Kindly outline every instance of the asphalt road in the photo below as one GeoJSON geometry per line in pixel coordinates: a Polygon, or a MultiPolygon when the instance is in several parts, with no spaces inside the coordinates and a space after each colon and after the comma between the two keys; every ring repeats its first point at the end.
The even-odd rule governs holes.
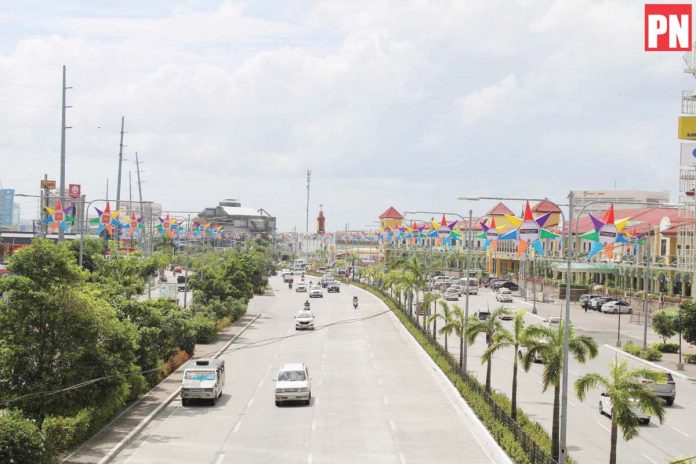
{"type": "MultiPolygon", "coordinates": [[[[640,427],[640,435],[627,443],[619,436],[617,459],[620,463],[662,464],[674,459],[696,455],[696,383],[676,378],[677,396],[673,406],[666,406],[666,418],[663,424],[653,419],[649,425],[640,427]]],[[[600,390],[593,390],[582,403],[572,391],[569,397],[568,426],[568,440],[569,452],[579,463],[604,463],[608,461],[610,444],[610,418],[599,414],[598,406],[600,390]]],[[[603,344],[615,345],[617,316],[592,312],[587,313],[575,307],[570,314],[578,333],[594,336],[599,346],[598,357],[585,364],[579,364],[571,358],[569,366],[569,375],[571,382],[589,371],[607,374],[609,363],[618,356],[627,360],[603,344]]],[[[540,422],[547,430],[551,431],[553,396],[552,388],[544,393],[541,388],[543,364],[533,364],[529,372],[520,371],[518,377],[518,396],[520,405],[530,417],[540,422]]],[[[514,350],[502,351],[493,357],[492,372],[492,387],[510,396],[514,350]]],[[[485,351],[485,340],[481,337],[469,350],[468,371],[474,371],[480,381],[485,381],[485,364],[481,364],[480,356],[485,351]]],[[[492,310],[500,306],[490,289],[481,288],[479,295],[470,297],[470,312],[487,307],[492,310]]],[[[628,324],[628,317],[622,316],[622,340],[626,342],[627,336],[635,337],[635,342],[639,343],[642,336],[642,327],[636,324],[628,324]]],[[[538,304],[540,315],[559,314],[561,302],[550,304],[538,304]]],[[[515,302],[504,306],[517,310],[531,311],[531,304],[515,298],[515,302]]],[[[458,356],[459,339],[455,336],[449,338],[450,351],[458,356]]],[[[527,324],[541,323],[542,317],[529,313],[526,318],[527,324]]],[[[645,368],[645,364],[628,359],[630,366],[645,368]]],[[[464,309],[464,297],[460,297],[459,305],[464,309]]],[[[512,321],[503,322],[512,330],[512,321]]]]}
{"type": "Polygon", "coordinates": [[[293,317],[306,298],[306,294],[293,292],[273,277],[275,295],[254,298],[251,310],[263,314],[231,348],[246,348],[225,354],[227,376],[224,394],[216,406],[182,407],[179,399],[173,402],[133,441],[115,458],[115,462],[126,463],[399,463],[489,463],[500,462],[453,392],[404,332],[398,321],[389,313],[378,315],[386,309],[376,298],[360,290],[344,286],[340,294],[328,294],[322,299],[311,299],[317,326],[358,318],[352,321],[295,336],[293,317]],[[308,406],[275,406],[273,377],[284,362],[304,362],[308,367],[312,381],[312,403],[308,406]],[[356,312],[351,303],[352,295],[360,295],[360,307],[356,312]]]}

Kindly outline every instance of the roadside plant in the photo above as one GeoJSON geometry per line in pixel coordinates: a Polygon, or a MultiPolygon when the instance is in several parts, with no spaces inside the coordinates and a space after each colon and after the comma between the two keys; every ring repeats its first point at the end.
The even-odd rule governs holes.
{"type": "MultiPolygon", "coordinates": [[[[509,314],[509,310],[503,307],[500,307],[491,313],[487,319],[481,320],[474,315],[469,318],[466,334],[467,342],[472,345],[479,335],[484,335],[489,350],[494,343],[494,336],[498,333],[505,331],[500,317],[504,314],[509,314]]],[[[487,366],[486,371],[486,380],[485,389],[489,394],[491,390],[491,378],[492,360],[490,356],[485,360],[482,356],[481,363],[486,362],[487,366]]]]}
{"type": "Polygon", "coordinates": [[[440,334],[444,335],[444,346],[446,353],[448,350],[448,336],[454,332],[455,328],[453,324],[452,325],[454,315],[453,311],[449,304],[444,300],[439,300],[440,307],[442,308],[442,312],[436,312],[430,316],[430,319],[433,323],[433,332],[434,336],[438,333],[436,327],[436,323],[439,318],[443,323],[443,325],[439,332],[440,334]]]}

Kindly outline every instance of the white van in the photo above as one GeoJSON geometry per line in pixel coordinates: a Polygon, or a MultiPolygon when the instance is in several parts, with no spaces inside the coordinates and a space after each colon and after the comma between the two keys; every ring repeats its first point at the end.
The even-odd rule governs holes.
{"type": "Polygon", "coordinates": [[[197,359],[195,364],[185,369],[182,381],[181,390],[182,406],[188,406],[190,399],[208,399],[213,406],[222,393],[225,383],[225,371],[224,360],[216,359],[197,359]]]}
{"type": "Polygon", "coordinates": [[[479,288],[479,283],[478,279],[474,278],[461,278],[455,283],[462,287],[463,293],[467,293],[477,295],[479,288]]]}

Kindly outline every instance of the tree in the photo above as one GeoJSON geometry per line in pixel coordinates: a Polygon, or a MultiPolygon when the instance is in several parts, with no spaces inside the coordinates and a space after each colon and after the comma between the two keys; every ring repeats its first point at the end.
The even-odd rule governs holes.
{"type": "Polygon", "coordinates": [[[611,398],[611,443],[609,464],[616,464],[617,429],[621,428],[624,440],[629,441],[638,435],[638,420],[636,416],[636,411],[642,411],[656,416],[661,424],[664,419],[664,408],[661,399],[654,395],[650,389],[640,381],[643,377],[657,382],[664,374],[643,368],[639,369],[629,369],[626,360],[621,360],[620,362],[612,361],[609,369],[609,373],[606,377],[596,373],[588,373],[579,378],[575,384],[576,394],[580,400],[584,400],[589,389],[599,387],[611,398]]]}
{"type": "MultiPolygon", "coordinates": [[[[484,334],[488,350],[493,345],[495,334],[500,332],[505,331],[500,318],[503,314],[508,314],[510,311],[503,307],[500,307],[492,312],[487,319],[481,320],[475,316],[471,316],[468,322],[466,336],[469,344],[473,344],[479,334],[484,334]]],[[[491,389],[491,380],[492,360],[490,356],[487,360],[482,359],[482,363],[486,362],[487,366],[486,375],[486,384],[485,386],[486,392],[490,393],[491,389]]]]}
{"type": "Polygon", "coordinates": [[[463,354],[465,338],[465,334],[467,326],[467,321],[465,313],[460,306],[456,304],[452,306],[454,307],[453,311],[452,320],[450,323],[453,327],[454,333],[456,333],[459,338],[460,342],[459,351],[459,365],[461,369],[463,366],[463,354]]]}
{"type": "Polygon", "coordinates": [[[525,311],[518,311],[515,315],[512,331],[505,330],[499,331],[493,336],[493,342],[482,356],[482,361],[489,361],[493,354],[501,349],[510,348],[514,348],[513,365],[513,373],[511,399],[511,417],[513,421],[517,421],[517,386],[518,364],[518,358],[517,353],[527,337],[524,322],[525,311]]]}
{"type": "Polygon", "coordinates": [[[433,323],[433,333],[435,337],[437,333],[436,322],[439,318],[443,323],[443,327],[441,328],[439,333],[444,335],[444,346],[446,353],[448,350],[448,335],[454,333],[454,326],[452,325],[453,319],[453,312],[446,300],[438,300],[442,309],[441,313],[436,312],[430,316],[430,319],[433,323]]]}
{"type": "Polygon", "coordinates": [[[689,300],[681,304],[681,315],[682,337],[688,342],[692,344],[696,344],[696,302],[689,300]]]}
{"type": "Polygon", "coordinates": [[[677,311],[665,309],[657,312],[652,318],[652,327],[656,333],[663,338],[663,343],[667,344],[667,339],[675,335],[678,330],[678,315],[677,311]]]}
{"type": "MultiPolygon", "coordinates": [[[[542,379],[543,392],[553,385],[554,393],[552,435],[552,458],[559,460],[559,428],[560,392],[561,377],[563,366],[564,340],[564,323],[562,322],[557,328],[535,325],[526,328],[527,334],[525,345],[529,348],[523,358],[523,369],[527,372],[535,359],[541,358],[545,364],[542,379]]],[[[583,363],[597,356],[597,344],[592,337],[576,335],[571,324],[569,331],[568,349],[570,354],[579,362],[583,363]]]]}
{"type": "Polygon", "coordinates": [[[20,411],[14,410],[0,410],[0,462],[5,463],[47,463],[49,460],[47,454],[43,435],[37,426],[33,421],[23,417],[20,411]]]}
{"type": "Polygon", "coordinates": [[[436,293],[432,292],[424,292],[423,299],[420,305],[420,310],[423,317],[422,328],[427,332],[428,329],[427,318],[430,311],[430,306],[438,301],[439,297],[436,293]]]}

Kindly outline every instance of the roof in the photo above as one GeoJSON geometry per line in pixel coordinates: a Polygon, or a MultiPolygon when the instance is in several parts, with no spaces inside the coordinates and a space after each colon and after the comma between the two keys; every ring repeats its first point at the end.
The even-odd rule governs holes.
{"type": "Polygon", "coordinates": [[[258,217],[264,216],[260,212],[252,208],[248,207],[239,207],[223,206],[219,206],[227,215],[232,216],[260,216],[258,217]]]}
{"type": "MultiPolygon", "coordinates": [[[[645,207],[638,208],[615,210],[614,213],[615,221],[628,217],[630,218],[624,229],[626,231],[635,232],[637,234],[642,234],[650,232],[659,227],[661,220],[665,217],[669,218],[672,227],[665,232],[666,235],[676,235],[678,230],[674,226],[685,222],[685,219],[679,217],[679,210],[676,208],[658,207],[645,207]]],[[[586,233],[594,228],[592,220],[589,215],[583,214],[579,221],[573,223],[573,234],[579,234],[586,233]]],[[[596,216],[601,220],[601,214],[596,216]]]]}
{"type": "Polygon", "coordinates": [[[304,370],[304,364],[302,363],[284,363],[280,369],[282,371],[297,371],[304,370]]]}
{"type": "Polygon", "coordinates": [[[379,219],[397,219],[401,220],[405,218],[400,214],[394,207],[390,206],[386,211],[379,216],[379,219]]]}
{"type": "MultiPolygon", "coordinates": [[[[571,272],[579,272],[588,271],[602,273],[612,273],[616,271],[617,267],[616,263],[588,262],[575,262],[571,264],[571,272]]],[[[567,271],[567,263],[557,263],[552,266],[554,271],[561,272],[567,271]]]]}
{"type": "Polygon", "coordinates": [[[533,206],[531,210],[534,213],[543,213],[543,214],[551,212],[552,213],[560,213],[561,209],[554,203],[547,199],[543,199],[533,206]]]}
{"type": "Polygon", "coordinates": [[[509,209],[506,205],[501,202],[500,202],[485,214],[487,215],[485,216],[495,216],[493,215],[501,216],[505,214],[514,215],[513,211],[509,209]]]}

